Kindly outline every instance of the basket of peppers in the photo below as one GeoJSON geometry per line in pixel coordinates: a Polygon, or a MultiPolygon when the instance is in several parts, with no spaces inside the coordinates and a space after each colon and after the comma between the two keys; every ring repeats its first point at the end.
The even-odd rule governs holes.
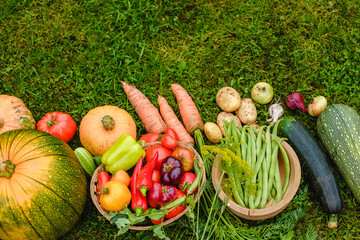
{"type": "Polygon", "coordinates": [[[90,184],[90,192],[93,203],[101,214],[114,224],[120,218],[125,228],[136,230],[146,230],[155,224],[164,226],[176,220],[192,209],[202,193],[206,180],[206,174],[201,157],[191,145],[178,141],[176,133],[170,128],[162,135],[149,133],[144,135],[137,141],[128,134],[122,135],[104,154],[101,158],[102,163],[93,174],[90,184]],[[129,176],[130,183],[121,184],[112,180],[119,170],[129,176]],[[114,202],[108,206],[106,198],[114,202]]]}

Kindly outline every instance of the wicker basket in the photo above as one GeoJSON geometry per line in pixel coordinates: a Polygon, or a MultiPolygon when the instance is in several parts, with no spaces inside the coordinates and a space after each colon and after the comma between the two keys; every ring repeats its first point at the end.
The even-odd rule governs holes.
{"type": "MultiPolygon", "coordinates": [[[[102,163],[96,170],[93,175],[90,184],[90,192],[91,198],[94,204],[98,210],[103,216],[109,220],[110,220],[110,218],[108,214],[109,212],[104,209],[100,204],[98,199],[96,190],[97,184],[98,174],[99,172],[104,170],[106,168],[105,167],[102,163]]],[[[186,148],[191,150],[195,155],[198,161],[198,166],[201,167],[203,163],[201,156],[198,153],[191,145],[181,142],[177,142],[177,145],[180,147],[186,148]]],[[[200,189],[199,188],[196,194],[195,193],[194,201],[197,202],[204,189],[204,186],[206,182],[206,175],[205,168],[201,168],[203,178],[202,179],[200,189]]],[[[171,223],[175,221],[182,216],[188,211],[187,207],[184,211],[175,217],[167,220],[160,224],[164,226],[171,223]]],[[[149,226],[131,226],[130,229],[135,230],[145,230],[150,229],[151,225],[149,226]]],[[[150,143],[143,145],[143,149],[145,150],[154,145],[161,144],[161,142],[157,141],[159,142],[150,143]]]]}
{"type": "MultiPolygon", "coordinates": [[[[287,142],[283,140],[282,144],[289,158],[290,167],[290,171],[289,184],[287,189],[281,201],[272,206],[271,205],[274,199],[272,198],[263,209],[251,209],[243,207],[237,204],[233,199],[229,199],[221,187],[220,187],[219,192],[219,197],[223,202],[228,200],[227,205],[228,209],[239,217],[249,220],[264,220],[272,217],[278,214],[286,208],[295,195],[297,191],[300,184],[301,176],[301,168],[299,160],[295,152],[287,142]]],[[[220,177],[222,173],[221,168],[222,159],[219,155],[214,159],[214,164],[212,168],[212,180],[214,189],[217,189],[220,181],[220,177]]],[[[279,153],[278,161],[280,173],[281,180],[283,185],[285,175],[285,170],[283,157],[279,153]]],[[[220,186],[223,184],[220,182],[220,186]]]]}

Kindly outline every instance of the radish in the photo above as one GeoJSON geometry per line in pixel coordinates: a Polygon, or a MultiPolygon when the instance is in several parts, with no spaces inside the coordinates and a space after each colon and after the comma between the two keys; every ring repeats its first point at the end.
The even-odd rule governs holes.
{"type": "Polygon", "coordinates": [[[289,95],[286,100],[286,104],[291,110],[295,110],[297,109],[308,112],[308,110],[304,105],[304,99],[302,95],[300,93],[294,92],[289,95]]]}

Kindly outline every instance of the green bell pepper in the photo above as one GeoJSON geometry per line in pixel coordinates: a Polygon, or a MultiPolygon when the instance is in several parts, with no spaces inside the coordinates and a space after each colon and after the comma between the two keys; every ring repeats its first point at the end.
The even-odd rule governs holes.
{"type": "Polygon", "coordinates": [[[102,156],[101,161],[105,166],[105,170],[113,174],[118,170],[122,169],[122,170],[126,171],[130,169],[137,164],[141,156],[145,157],[145,152],[142,147],[131,135],[127,134],[123,134],[102,156]]]}

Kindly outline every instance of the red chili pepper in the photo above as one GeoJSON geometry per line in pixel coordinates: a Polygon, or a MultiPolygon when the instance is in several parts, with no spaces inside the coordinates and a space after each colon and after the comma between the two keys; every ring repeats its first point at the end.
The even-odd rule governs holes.
{"type": "Polygon", "coordinates": [[[143,169],[142,168],[139,174],[136,183],[136,188],[138,188],[144,197],[145,195],[146,197],[146,192],[151,189],[153,184],[152,181],[152,176],[155,166],[157,162],[158,157],[158,153],[157,151],[151,161],[147,163],[146,164],[143,169]]]}
{"type": "Polygon", "coordinates": [[[154,169],[152,176],[152,182],[155,183],[161,183],[160,176],[160,171],[154,169]]]}
{"type": "Polygon", "coordinates": [[[141,156],[137,164],[134,169],[133,174],[131,178],[131,183],[132,203],[132,208],[135,212],[137,217],[138,216],[140,215],[147,210],[147,199],[142,194],[136,187],[136,183],[138,179],[138,176],[143,166],[143,157],[141,156]]]}
{"type": "Polygon", "coordinates": [[[103,189],[105,184],[110,181],[111,177],[108,173],[109,172],[104,171],[100,171],[98,174],[98,179],[97,186],[96,190],[98,194],[98,197],[102,196],[101,195],[101,193],[100,193],[102,189],[103,189]]]}

